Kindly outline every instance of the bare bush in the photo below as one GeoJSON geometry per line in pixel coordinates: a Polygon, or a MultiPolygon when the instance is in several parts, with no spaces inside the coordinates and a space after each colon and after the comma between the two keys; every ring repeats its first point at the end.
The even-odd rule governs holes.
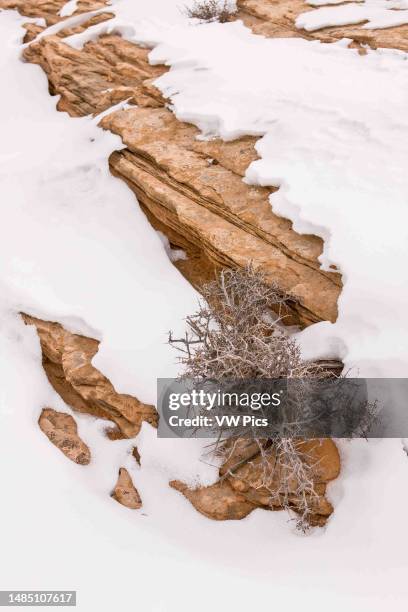
{"type": "MultiPolygon", "coordinates": [[[[276,430],[268,430],[268,439],[255,428],[249,431],[252,439],[244,441],[248,436],[248,428],[235,428],[233,437],[229,428],[217,427],[216,434],[215,452],[229,469],[222,476],[234,478],[236,469],[249,464],[247,484],[268,493],[270,506],[297,510],[297,527],[304,531],[311,523],[320,499],[315,485],[320,481],[319,467],[302,442],[305,431],[315,432],[316,423],[323,424],[323,432],[331,431],[333,413],[321,411],[320,394],[316,403],[312,400],[317,384],[323,384],[328,378],[337,383],[342,379],[332,370],[315,361],[307,361],[302,358],[299,344],[285,331],[282,321],[288,311],[286,305],[294,298],[284,294],[278,287],[267,282],[264,276],[250,265],[243,269],[225,269],[216,280],[204,286],[202,290],[203,298],[197,312],[187,318],[187,331],[184,338],[174,338],[170,332],[169,342],[181,352],[180,360],[183,366],[182,378],[198,386],[208,381],[228,390],[229,380],[234,385],[241,380],[243,388],[251,381],[277,379],[291,380],[287,388],[283,418],[279,416],[276,430]],[[244,457],[236,450],[244,444],[256,450],[253,458],[244,457]]],[[[369,425],[373,415],[372,406],[363,402],[359,411],[350,410],[346,430],[356,432],[358,427],[369,425]]],[[[344,396],[340,395],[334,419],[336,423],[344,420],[344,396]]],[[[242,480],[242,468],[237,477],[242,480]]],[[[328,436],[324,432],[316,438],[328,436]]]]}
{"type": "Polygon", "coordinates": [[[250,266],[243,269],[223,270],[217,279],[201,288],[205,301],[201,302],[198,312],[186,319],[189,330],[183,339],[174,339],[170,333],[169,341],[182,352],[181,362],[184,367],[183,377],[199,381],[209,379],[219,381],[229,379],[244,380],[262,378],[268,379],[319,376],[330,375],[317,363],[302,360],[298,344],[284,330],[281,323],[287,312],[285,305],[289,298],[280,291],[277,286],[268,284],[261,273],[250,266]]]}
{"type": "MultiPolygon", "coordinates": [[[[244,269],[224,270],[215,281],[204,286],[202,291],[205,301],[201,301],[198,312],[187,318],[188,331],[184,338],[175,339],[170,332],[169,342],[182,352],[180,360],[184,368],[182,377],[198,383],[207,380],[213,381],[290,378],[322,378],[334,375],[315,362],[307,362],[302,359],[298,344],[286,333],[281,324],[282,319],[285,315],[287,298],[276,286],[268,284],[261,273],[249,266],[244,269]]],[[[280,435],[272,439],[253,438],[257,448],[259,477],[257,486],[270,492],[270,506],[280,506],[290,510],[294,505],[293,501],[296,497],[296,511],[300,516],[297,526],[304,530],[314,510],[318,496],[315,491],[316,467],[296,440],[296,423],[288,435],[280,435]]],[[[238,436],[232,443],[223,436],[225,432],[220,429],[215,451],[226,463],[230,460],[236,444],[242,439],[238,436]]],[[[234,469],[229,469],[228,475],[234,477],[234,469]]]]}
{"type": "Polygon", "coordinates": [[[294,438],[276,437],[272,439],[258,438],[251,440],[241,438],[231,439],[217,444],[216,453],[221,459],[226,467],[223,471],[222,477],[235,478],[260,492],[268,494],[268,503],[271,508],[285,508],[290,514],[294,509],[296,513],[294,519],[296,528],[306,534],[313,522],[314,515],[318,509],[320,500],[316,485],[319,480],[319,471],[320,465],[313,453],[308,450],[301,441],[294,438]],[[245,443],[251,450],[251,457],[242,459],[237,449],[245,443]],[[246,465],[247,469],[243,473],[241,468],[246,465]]]}
{"type": "Polygon", "coordinates": [[[185,7],[185,12],[189,18],[194,18],[199,20],[202,22],[217,22],[224,23],[232,20],[236,12],[235,8],[231,8],[228,1],[221,2],[221,0],[195,0],[194,4],[190,7],[185,7]]]}

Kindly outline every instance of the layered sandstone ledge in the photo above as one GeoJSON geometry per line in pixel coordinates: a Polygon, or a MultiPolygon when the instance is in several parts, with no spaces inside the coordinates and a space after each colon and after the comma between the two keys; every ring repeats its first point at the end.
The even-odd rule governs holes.
{"type": "Polygon", "coordinates": [[[408,51],[408,25],[382,29],[363,29],[364,24],[329,27],[322,28],[313,32],[298,29],[295,24],[296,18],[302,13],[314,10],[314,7],[301,0],[237,0],[237,5],[239,9],[238,17],[242,19],[246,25],[252,29],[254,33],[270,37],[300,37],[310,40],[319,40],[323,42],[334,42],[343,38],[350,38],[353,42],[352,46],[358,47],[366,45],[374,49],[381,48],[390,48],[408,51]]]}
{"type": "MultiPolygon", "coordinates": [[[[167,235],[172,245],[186,250],[188,258],[175,264],[196,287],[212,276],[215,268],[244,265],[250,261],[292,297],[289,322],[305,325],[322,320],[335,320],[337,315],[337,299],[341,289],[341,279],[339,273],[321,271],[318,258],[322,251],[322,242],[317,236],[296,234],[289,221],[274,214],[269,203],[270,189],[248,186],[242,180],[248,165],[257,158],[254,146],[257,139],[249,137],[226,143],[218,140],[204,142],[196,139],[198,131],[194,126],[177,121],[152,83],[166,68],[148,64],[148,51],[115,35],[102,37],[79,50],[70,47],[61,40],[63,36],[82,30],[96,22],[94,17],[90,22],[52,36],[45,37],[27,47],[24,53],[25,60],[41,65],[47,74],[51,93],[61,94],[58,109],[75,116],[99,113],[122,100],[129,100],[135,107],[110,114],[103,119],[102,126],[118,134],[128,148],[112,154],[110,164],[112,172],[125,180],[134,192],[153,225],[167,235]]],[[[50,5],[41,5],[41,13],[51,23],[50,5]]],[[[26,38],[32,39],[40,28],[31,24],[26,38]]],[[[100,14],[96,20],[108,19],[110,14],[100,14]]],[[[82,5],[80,11],[90,6],[82,5]]]]}
{"type": "MultiPolygon", "coordinates": [[[[58,14],[62,8],[66,3],[66,0],[1,0],[0,4],[0,8],[5,9],[15,9],[22,15],[32,18],[43,18],[48,26],[52,25],[60,21],[63,18],[58,14]]],[[[105,0],[79,0],[77,4],[76,14],[82,13],[98,9],[106,5],[105,0]]],[[[29,31],[33,24],[28,24],[29,31]]]]}

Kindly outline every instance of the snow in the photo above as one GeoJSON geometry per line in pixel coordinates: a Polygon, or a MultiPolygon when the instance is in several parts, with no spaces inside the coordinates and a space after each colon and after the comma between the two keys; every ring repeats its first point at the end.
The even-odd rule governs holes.
{"type": "MultiPolygon", "coordinates": [[[[149,225],[128,188],[108,173],[107,156],[122,145],[118,138],[97,128],[97,118],[73,119],[55,110],[56,99],[49,97],[46,78],[38,67],[19,62],[24,18],[5,11],[0,14],[1,71],[8,88],[2,99],[0,246],[0,374],[0,446],[5,458],[0,465],[0,481],[5,494],[1,512],[1,543],[6,565],[2,570],[2,588],[79,589],[78,611],[172,611],[264,608],[266,603],[288,609],[372,612],[401,608],[408,600],[406,538],[402,514],[408,503],[407,457],[399,440],[341,442],[342,474],[328,489],[337,510],[326,528],[306,538],[292,533],[285,514],[257,511],[241,522],[212,522],[195,512],[181,495],[167,486],[170,477],[211,483],[216,469],[198,460],[202,450],[200,441],[157,440],[155,431],[146,423],[136,441],[110,441],[102,435],[103,422],[75,414],[81,436],[89,445],[94,458],[89,467],[72,465],[41,433],[36,422],[43,406],[70,411],[49,385],[42,369],[39,342],[33,329],[24,326],[17,313],[22,310],[102,340],[94,362],[120,391],[154,403],[156,377],[173,375],[178,370],[164,337],[168,329],[181,327],[183,317],[195,309],[197,295],[172,265],[160,236],[149,225]],[[137,512],[123,508],[108,497],[120,466],[128,467],[145,505],[137,512]],[[139,470],[129,453],[136,442],[143,459],[139,470]]],[[[194,122],[207,137],[235,138],[241,134],[257,134],[260,159],[249,167],[247,181],[281,187],[270,199],[275,211],[293,220],[296,230],[313,232],[326,239],[322,265],[338,264],[345,280],[338,323],[314,325],[300,335],[306,353],[337,354],[365,375],[407,375],[406,297],[402,292],[407,266],[407,181],[404,166],[408,147],[406,108],[407,63],[405,54],[389,51],[370,52],[363,58],[343,44],[327,45],[297,39],[269,40],[254,36],[239,23],[192,26],[170,0],[127,1],[113,5],[118,18],[69,39],[76,46],[110,28],[153,46],[151,61],[168,63],[172,69],[157,81],[179,118],[194,122]]]]}
{"type": "MultiPolygon", "coordinates": [[[[331,5],[342,4],[346,1],[347,2],[351,2],[354,0],[307,0],[307,4],[308,4],[312,6],[320,6],[331,5]]],[[[355,0],[361,2],[365,2],[365,0],[355,0]]]]}
{"type": "Polygon", "coordinates": [[[364,24],[362,27],[366,29],[377,29],[388,28],[408,24],[408,2],[405,0],[366,0],[361,3],[349,3],[339,6],[321,6],[319,5],[339,4],[337,0],[332,1],[314,0],[307,2],[314,6],[320,6],[317,10],[310,11],[300,14],[296,20],[296,26],[307,31],[315,31],[325,27],[351,25],[352,24],[364,24]]]}
{"type": "Polygon", "coordinates": [[[170,244],[169,239],[162,232],[158,231],[157,232],[161,240],[167,254],[170,260],[174,263],[180,260],[187,260],[187,256],[184,250],[180,249],[173,249],[170,244]]]}
{"type": "Polygon", "coordinates": [[[62,17],[66,17],[71,15],[77,10],[78,0],[70,0],[64,4],[62,8],[60,9],[59,14],[62,17]]]}

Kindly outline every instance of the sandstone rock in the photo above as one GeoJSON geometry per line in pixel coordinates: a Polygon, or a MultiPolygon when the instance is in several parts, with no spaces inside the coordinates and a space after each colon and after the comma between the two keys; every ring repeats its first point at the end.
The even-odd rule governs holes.
{"type": "MultiPolygon", "coordinates": [[[[274,215],[268,200],[270,190],[247,186],[240,180],[247,166],[256,156],[253,138],[244,138],[232,143],[196,141],[197,130],[192,126],[178,122],[164,106],[162,96],[152,83],[167,68],[149,65],[147,58],[148,51],[111,34],[89,43],[80,51],[64,44],[58,36],[45,37],[25,50],[26,59],[41,65],[48,74],[51,91],[62,95],[58,107],[75,116],[98,112],[121,100],[128,98],[140,107],[108,115],[102,125],[120,135],[129,149],[111,155],[110,164],[114,174],[124,179],[134,191],[153,224],[167,235],[173,245],[183,248],[188,254],[188,261],[179,261],[176,265],[196,287],[209,278],[217,267],[239,265],[251,261],[294,297],[291,310],[297,317],[289,323],[307,324],[321,320],[335,320],[337,315],[337,299],[342,286],[339,274],[321,271],[318,261],[322,248],[321,240],[314,236],[300,236],[293,231],[290,222],[274,215]]],[[[407,42],[405,27],[368,31],[355,26],[325,29],[314,33],[301,32],[294,26],[297,15],[312,8],[301,0],[239,0],[240,16],[254,31],[271,36],[300,36],[330,41],[349,36],[359,44],[368,42],[373,46],[390,46],[405,49],[407,42]]],[[[28,0],[0,0],[28,14],[54,13],[60,8],[59,2],[34,4],[28,0]]],[[[88,2],[80,5],[79,11],[90,8],[88,2]]],[[[111,14],[105,13],[95,19],[108,19],[111,14]]],[[[85,23],[74,30],[83,29],[92,24],[85,23]]],[[[59,35],[73,33],[67,30],[59,35]]]]}
{"type": "Polygon", "coordinates": [[[139,494],[133,483],[128,471],[123,467],[119,469],[118,481],[111,495],[111,497],[119,503],[131,509],[140,509],[142,506],[142,502],[139,494]]]}
{"type": "MultiPolygon", "coordinates": [[[[42,66],[48,75],[51,92],[61,94],[59,108],[75,116],[98,112],[121,100],[128,98],[139,107],[115,113],[104,118],[103,125],[121,136],[128,148],[112,155],[110,161],[112,172],[125,180],[134,191],[153,224],[168,235],[172,244],[185,250],[188,260],[176,262],[177,267],[197,286],[208,279],[218,267],[240,266],[250,261],[295,298],[288,309],[295,316],[286,322],[305,325],[322,320],[334,321],[337,316],[337,299],[341,289],[340,274],[321,271],[318,259],[323,246],[321,240],[314,236],[295,234],[289,221],[274,215],[268,200],[269,190],[246,185],[240,180],[247,166],[256,157],[253,138],[244,138],[233,143],[211,142],[196,142],[197,130],[192,126],[178,122],[163,105],[164,101],[152,82],[167,68],[149,65],[147,58],[148,51],[111,34],[89,43],[81,50],[71,49],[57,36],[46,37],[25,49],[25,58],[42,66]]],[[[334,40],[353,34],[356,44],[369,41],[372,46],[380,45],[406,48],[405,27],[369,31],[353,26],[308,33],[298,31],[294,24],[297,14],[311,8],[301,0],[239,0],[240,16],[257,32],[272,36],[302,36],[309,39],[334,40]]],[[[26,14],[55,14],[60,7],[59,1],[35,4],[33,0],[0,0],[6,6],[15,6],[26,14]]],[[[80,6],[79,11],[89,8],[88,2],[80,6]]]]}
{"type": "Polygon", "coordinates": [[[243,20],[246,25],[252,29],[254,33],[270,37],[302,37],[309,40],[320,40],[324,42],[333,42],[345,38],[349,38],[354,42],[353,46],[368,45],[372,48],[394,48],[408,51],[408,25],[384,29],[371,30],[361,28],[365,24],[329,27],[313,32],[307,32],[296,28],[295,21],[299,14],[313,10],[311,5],[302,0],[237,0],[238,12],[237,17],[243,20]]]}
{"type": "Polygon", "coordinates": [[[126,439],[126,437],[120,429],[116,426],[112,427],[109,427],[105,428],[104,432],[107,438],[113,441],[121,440],[126,439]]]}
{"type": "MultiPolygon", "coordinates": [[[[214,485],[192,489],[180,481],[171,481],[170,486],[183,493],[196,509],[209,518],[216,520],[241,519],[257,507],[267,510],[281,510],[288,505],[295,512],[299,511],[304,501],[297,496],[298,483],[295,478],[289,481],[288,503],[281,497],[273,495],[273,504],[271,498],[273,490],[278,491],[282,477],[279,469],[274,470],[273,476],[268,483],[268,487],[264,487],[265,477],[260,460],[259,447],[251,441],[239,440],[231,450],[227,460],[220,469],[221,479],[214,485]]],[[[323,526],[333,511],[333,507],[325,496],[327,483],[338,476],[340,469],[340,460],[337,448],[332,439],[301,441],[299,446],[306,459],[315,469],[314,494],[306,497],[311,513],[308,518],[309,524],[323,526]]]]}
{"type": "MultiPolygon", "coordinates": [[[[231,487],[252,503],[258,506],[267,508],[271,506],[271,494],[273,494],[272,501],[273,509],[281,509],[284,505],[284,498],[279,494],[280,486],[284,479],[288,485],[288,495],[289,505],[296,513],[302,505],[304,499],[299,499],[297,494],[299,483],[295,477],[287,479],[283,473],[283,468],[276,466],[272,474],[267,476],[266,480],[259,453],[255,457],[241,464],[233,471],[230,467],[228,479],[231,487]]],[[[311,495],[306,495],[307,502],[312,511],[310,519],[310,524],[322,525],[333,512],[333,507],[325,497],[327,483],[337,477],[340,471],[340,457],[336,446],[332,440],[328,439],[312,440],[299,442],[298,447],[306,462],[313,467],[314,477],[313,487],[315,492],[311,495]]]]}
{"type": "MultiPolygon", "coordinates": [[[[197,129],[192,126],[178,122],[168,109],[136,109],[114,112],[103,119],[102,125],[121,136],[128,149],[111,154],[110,165],[114,174],[125,179],[136,194],[140,203],[156,218],[206,255],[218,267],[244,266],[251,260],[255,268],[261,269],[268,278],[294,297],[291,309],[297,316],[297,322],[305,324],[322,319],[335,320],[337,313],[337,298],[340,291],[340,278],[338,274],[322,272],[317,261],[322,249],[321,240],[313,236],[301,236],[293,231],[290,222],[273,214],[268,198],[270,190],[246,185],[241,176],[221,164],[209,164],[207,160],[217,153],[213,144],[205,155],[205,143],[196,144],[197,129]]],[[[224,157],[229,142],[217,147],[224,157]]]]}
{"type": "MultiPolygon", "coordinates": [[[[125,99],[137,105],[157,107],[164,104],[159,91],[150,83],[167,69],[161,66],[150,66],[147,58],[149,50],[130,43],[117,36],[103,36],[97,41],[87,43],[82,50],[74,49],[61,41],[61,36],[73,33],[72,29],[60,32],[60,36],[50,36],[33,43],[25,49],[24,56],[27,61],[40,64],[49,78],[51,92],[60,94],[61,98],[57,106],[59,110],[68,112],[71,116],[81,116],[89,114],[96,114],[125,99]]],[[[108,13],[103,14],[103,21],[112,15],[108,13]]],[[[91,21],[76,29],[82,29],[91,24],[91,21]]],[[[101,22],[101,16],[92,20],[101,22]]]]}
{"type": "Polygon", "coordinates": [[[191,489],[185,484],[179,481],[171,481],[170,486],[183,494],[200,513],[214,520],[239,520],[247,516],[256,507],[243,496],[234,490],[227,481],[220,481],[213,485],[206,487],[200,487],[195,489],[191,489]]]}
{"type": "Polygon", "coordinates": [[[99,342],[93,339],[70,333],[57,323],[43,321],[27,315],[23,315],[24,322],[35,326],[40,339],[43,357],[43,366],[50,382],[66,403],[77,411],[113,421],[124,437],[132,438],[139,432],[142,421],[148,421],[152,426],[157,426],[158,415],[154,407],[140,402],[132,396],[117,393],[108,379],[92,365],[92,359],[98,350],[99,342]]]}
{"type": "Polygon", "coordinates": [[[46,37],[25,49],[25,58],[42,66],[47,73],[52,92],[61,94],[59,108],[77,116],[97,112],[122,99],[129,98],[139,107],[113,113],[103,119],[102,126],[120,135],[128,148],[112,155],[110,159],[111,170],[131,187],[155,227],[167,235],[172,245],[183,248],[189,257],[175,265],[196,287],[212,277],[215,269],[227,266],[241,266],[250,261],[295,298],[288,309],[295,318],[287,321],[291,323],[307,324],[321,320],[335,320],[337,315],[337,300],[341,287],[340,274],[321,271],[318,258],[322,251],[322,242],[318,237],[294,233],[290,222],[274,214],[269,203],[269,189],[246,185],[242,180],[246,167],[255,158],[255,138],[243,138],[233,143],[196,141],[198,130],[193,126],[178,121],[170,111],[163,107],[164,101],[152,82],[166,68],[148,65],[146,50],[113,35],[103,37],[79,50],[67,46],[56,36],[46,37]]]}
{"type": "Polygon", "coordinates": [[[88,447],[79,436],[77,432],[77,425],[73,417],[69,414],[58,412],[50,408],[46,408],[42,410],[38,423],[41,429],[53,444],[63,452],[69,459],[78,464],[83,465],[89,465],[91,458],[91,454],[88,447]]]}
{"type": "MultiPolygon", "coordinates": [[[[0,8],[5,9],[15,9],[25,16],[32,17],[41,17],[45,19],[47,26],[52,25],[58,22],[62,19],[59,14],[59,12],[66,2],[66,0],[0,0],[0,8]]],[[[106,5],[105,0],[79,0],[75,14],[78,14],[98,9],[106,5]]]]}

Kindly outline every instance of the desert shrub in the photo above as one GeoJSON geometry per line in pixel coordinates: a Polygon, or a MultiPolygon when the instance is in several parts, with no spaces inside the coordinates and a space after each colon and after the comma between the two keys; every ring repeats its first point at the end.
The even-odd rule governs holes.
{"type": "MultiPolygon", "coordinates": [[[[169,342],[181,351],[180,360],[183,366],[182,378],[192,380],[197,383],[207,380],[217,381],[234,380],[320,377],[334,376],[317,363],[303,360],[297,342],[283,330],[281,322],[285,315],[288,298],[274,285],[267,283],[263,275],[249,266],[243,269],[227,269],[221,272],[218,278],[202,288],[203,299],[197,312],[187,318],[188,331],[184,338],[174,338],[170,333],[169,342]]],[[[307,526],[318,498],[314,485],[316,478],[316,467],[302,449],[295,437],[296,432],[293,428],[291,435],[277,436],[273,439],[253,437],[260,459],[258,485],[270,492],[270,505],[291,509],[295,497],[298,526],[303,529],[307,526]]],[[[225,432],[221,429],[214,449],[224,462],[230,461],[237,443],[241,441],[239,436],[233,441],[224,437],[225,432]]],[[[234,476],[234,470],[229,470],[229,476],[234,476]]]]}
{"type": "Polygon", "coordinates": [[[231,8],[230,3],[226,0],[223,2],[220,0],[195,0],[194,5],[185,7],[185,12],[189,18],[194,18],[204,22],[217,22],[224,23],[232,20],[237,9],[231,8]]]}
{"type": "Polygon", "coordinates": [[[224,269],[216,280],[203,286],[201,291],[204,299],[200,304],[198,311],[187,318],[188,331],[185,338],[175,340],[171,333],[169,341],[183,353],[180,361],[184,367],[183,377],[198,381],[209,379],[219,381],[227,379],[251,379],[264,378],[268,379],[315,376],[323,377],[329,374],[316,362],[304,361],[301,357],[300,349],[296,341],[287,334],[281,323],[287,313],[286,304],[291,298],[280,291],[277,286],[267,283],[263,275],[251,266],[241,269],[224,269]]]}
{"type": "MultiPolygon", "coordinates": [[[[288,413],[290,417],[270,438],[259,437],[259,430],[248,440],[248,427],[245,431],[235,430],[234,436],[219,426],[214,451],[229,468],[228,477],[235,477],[234,458],[240,456],[236,449],[246,443],[255,448],[256,462],[247,482],[251,487],[256,479],[256,488],[268,491],[270,507],[296,508],[296,524],[304,532],[313,518],[320,498],[315,486],[319,479],[319,468],[301,440],[308,418],[314,425],[316,413],[311,412],[310,390],[315,391],[315,383],[339,377],[334,371],[318,362],[303,360],[298,342],[285,330],[282,321],[288,312],[287,303],[294,299],[266,281],[265,277],[251,266],[242,269],[227,269],[222,271],[216,279],[202,288],[203,298],[196,313],[187,318],[187,331],[184,338],[174,338],[170,332],[169,343],[180,351],[180,361],[183,367],[181,378],[191,381],[198,386],[206,381],[214,381],[222,386],[231,381],[247,381],[255,379],[292,379],[288,413]]],[[[358,416],[357,425],[365,424],[371,419],[370,405],[367,411],[358,416]]],[[[343,403],[339,401],[339,409],[343,415],[343,403]]]]}

